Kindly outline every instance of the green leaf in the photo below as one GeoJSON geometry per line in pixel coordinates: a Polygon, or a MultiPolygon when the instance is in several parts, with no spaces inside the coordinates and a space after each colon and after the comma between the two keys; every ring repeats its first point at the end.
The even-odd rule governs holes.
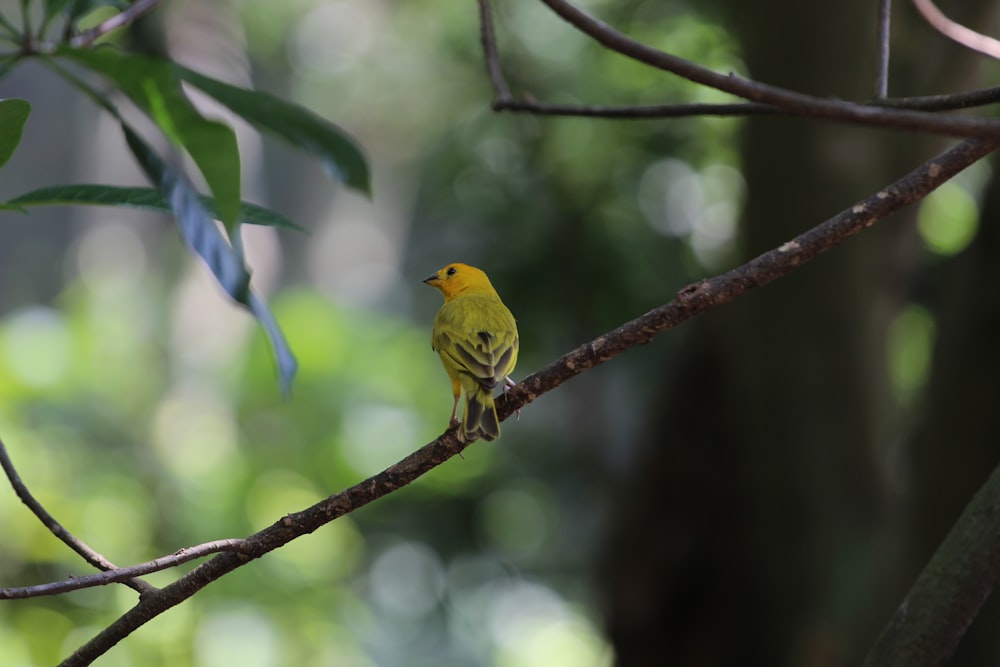
{"type": "Polygon", "coordinates": [[[249,296],[248,307],[265,330],[273,349],[278,367],[282,393],[286,397],[290,394],[292,381],[297,371],[298,363],[279,326],[273,315],[261,299],[251,292],[249,296]]]}
{"type": "Polygon", "coordinates": [[[58,12],[62,12],[66,14],[72,22],[73,22],[101,6],[113,6],[121,10],[126,9],[129,3],[118,0],[46,0],[46,15],[51,16],[58,12]]]}
{"type": "Polygon", "coordinates": [[[228,229],[232,230],[240,208],[240,166],[238,148],[235,134],[231,128],[220,122],[207,120],[196,110],[182,90],[177,72],[169,61],[147,56],[127,54],[110,47],[104,47],[90,50],[75,50],[62,45],[57,51],[57,55],[74,61],[109,78],[138,106],[150,116],[171,142],[187,151],[198,167],[216,201],[219,217],[228,229]]]}
{"type": "Polygon", "coordinates": [[[352,137],[343,129],[306,109],[264,92],[241,88],[211,78],[175,64],[175,70],[181,78],[211,96],[260,130],[269,132],[283,139],[296,147],[316,155],[324,164],[333,177],[349,186],[370,195],[370,175],[367,162],[362,151],[352,137]]]}
{"type": "Polygon", "coordinates": [[[121,123],[127,144],[147,176],[158,188],[177,221],[183,238],[205,261],[224,289],[237,301],[246,304],[249,281],[249,274],[243,262],[214,223],[213,218],[202,204],[199,195],[187,180],[184,175],[162,160],[148,144],[127,124],[121,123]]]}
{"type": "Polygon", "coordinates": [[[16,149],[21,139],[24,126],[31,110],[30,104],[26,100],[16,99],[0,100],[0,166],[5,165],[16,149]]]}
{"type": "Polygon", "coordinates": [[[282,390],[287,393],[297,370],[296,361],[277,323],[266,306],[249,288],[249,275],[238,252],[228,243],[202,203],[197,193],[183,175],[161,159],[145,141],[126,123],[120,123],[128,145],[148,178],[157,185],[173,213],[184,239],[204,260],[219,282],[234,299],[248,308],[264,328],[269,338],[277,360],[282,390]]]}
{"type": "Polygon", "coordinates": [[[5,57],[0,58],[0,80],[6,78],[9,71],[20,62],[19,56],[9,54],[5,57]]]}
{"type": "MultiPolygon", "coordinates": [[[[51,17],[66,10],[69,0],[45,0],[44,5],[45,17],[51,17]]],[[[74,9],[72,6],[67,13],[68,14],[74,9]]],[[[79,4],[74,2],[74,5],[79,4]]]]}
{"type": "MultiPolygon", "coordinates": [[[[19,196],[1,204],[0,208],[26,211],[24,207],[50,205],[96,205],[126,207],[172,213],[171,208],[159,190],[145,187],[124,187],[94,184],[78,184],[42,188],[19,196]]],[[[267,226],[305,231],[302,227],[273,211],[247,202],[242,202],[236,223],[267,226]]],[[[213,198],[199,195],[202,204],[213,219],[218,219],[213,198]]]]}

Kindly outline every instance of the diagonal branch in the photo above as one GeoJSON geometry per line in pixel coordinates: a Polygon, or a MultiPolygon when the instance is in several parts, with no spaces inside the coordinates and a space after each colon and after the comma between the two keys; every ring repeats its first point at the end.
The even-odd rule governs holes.
{"type": "MultiPolygon", "coordinates": [[[[75,536],[59,523],[30,492],[19,476],[10,458],[5,445],[0,438],[0,464],[18,497],[54,535],[96,568],[106,571],[118,569],[115,565],[75,536]]],[[[142,594],[155,588],[150,584],[140,579],[129,577],[122,582],[142,594]]]]}
{"type": "Polygon", "coordinates": [[[927,565],[878,639],[864,662],[864,667],[939,665],[947,663],[963,635],[1000,579],[1000,467],[998,467],[969,503],[927,565]]]}
{"type": "Polygon", "coordinates": [[[913,0],[913,3],[923,18],[936,30],[946,37],[965,47],[996,59],[1000,59],[1000,41],[972,30],[950,19],[930,0],[913,0]]]}
{"type": "MultiPolygon", "coordinates": [[[[854,236],[899,209],[922,198],[968,166],[1000,147],[1000,141],[966,140],[939,155],[882,190],[788,242],[731,271],[685,288],[670,302],[575,349],[517,384],[505,395],[497,399],[498,415],[502,420],[577,375],[603,363],[636,346],[648,343],[657,335],[789,273],[815,257],[854,236]]],[[[64,667],[88,665],[139,627],[231,571],[408,484],[460,452],[467,446],[459,442],[453,429],[387,469],[300,512],[290,514],[244,540],[242,551],[219,554],[169,585],[142,596],[137,604],[63,662],[64,667]]]]}
{"type": "Polygon", "coordinates": [[[710,309],[727,303],[751,290],[765,285],[785,275],[907,205],[918,201],[956,174],[1000,147],[1000,141],[965,140],[885,188],[789,241],[728,272],[686,287],[671,301],[569,353],[516,385],[506,396],[497,400],[498,415],[503,419],[544,393],[593,366],[599,365],[635,346],[647,344],[657,335],[710,309]]]}

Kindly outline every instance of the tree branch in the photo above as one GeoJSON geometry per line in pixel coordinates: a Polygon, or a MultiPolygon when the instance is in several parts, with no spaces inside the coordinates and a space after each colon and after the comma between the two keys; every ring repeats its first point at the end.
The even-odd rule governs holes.
{"type": "Polygon", "coordinates": [[[952,655],[960,640],[1000,578],[1000,466],[973,498],[933,556],[876,642],[864,663],[864,667],[918,667],[944,664],[952,655]]]}
{"type": "Polygon", "coordinates": [[[495,92],[498,101],[512,100],[512,96],[503,74],[496,43],[496,36],[493,22],[491,6],[489,0],[478,0],[478,4],[480,20],[480,34],[488,75],[495,92]]]}
{"type": "Polygon", "coordinates": [[[519,100],[512,98],[497,98],[492,104],[492,110],[538,115],[603,118],[608,119],[656,119],[698,116],[711,116],[728,117],[732,116],[787,115],[780,110],[770,106],[752,103],[718,104],[675,104],[653,105],[578,105],[545,103],[532,100],[519,100]]]}
{"type": "MultiPolygon", "coordinates": [[[[76,590],[122,582],[128,583],[132,578],[171,568],[198,558],[221,552],[239,552],[243,550],[244,540],[232,538],[218,540],[181,549],[174,553],[140,564],[107,570],[96,574],[78,577],[74,577],[61,581],[25,587],[0,588],[0,600],[11,599],[23,599],[61,594],[76,590]]],[[[150,587],[141,593],[153,589],[150,587]]]]}
{"type": "MultiPolygon", "coordinates": [[[[636,346],[649,343],[655,336],[696,316],[785,275],[903,207],[918,200],[1000,146],[1000,141],[967,140],[942,153],[882,190],[792,240],[724,274],[683,288],[674,300],[571,351],[543,369],[526,378],[497,400],[498,417],[502,420],[568,380],[636,346]]],[[[244,540],[240,552],[221,553],[165,587],[143,595],[136,605],[62,663],[64,667],[87,665],[151,619],[195,594],[198,590],[238,567],[369,503],[399,489],[462,451],[468,445],[459,442],[453,429],[387,469],[300,512],[290,514],[244,540]]]]}
{"type": "MultiPolygon", "coordinates": [[[[739,77],[734,74],[724,75],[634,40],[587,14],[566,0],[540,0],[559,16],[576,28],[607,48],[638,61],[708,87],[732,94],[758,104],[775,108],[777,112],[857,124],[964,137],[1000,138],[1000,120],[937,115],[898,105],[865,104],[815,97],[739,77]]],[[[493,50],[487,51],[488,67],[491,71],[500,67],[496,64],[495,39],[489,42],[493,50]]],[[[498,90],[500,108],[509,108],[509,90],[506,97],[498,90]]],[[[669,115],[693,115],[700,110],[689,108],[688,113],[682,113],[676,108],[672,108],[669,115]]],[[[483,25],[484,44],[492,29],[492,21],[483,25]]],[[[530,110],[524,107],[532,103],[518,103],[519,110],[530,110]]],[[[483,6],[489,0],[480,0],[481,14],[483,6]]],[[[595,113],[582,113],[578,115],[599,115],[595,113]]],[[[627,117],[619,110],[619,117],[627,117]]]]}
{"type": "Polygon", "coordinates": [[[767,284],[785,275],[907,205],[921,199],[956,174],[1000,147],[1000,140],[965,140],[885,188],[789,241],[724,274],[691,285],[683,289],[674,300],[580,347],[520,382],[505,396],[497,400],[498,414],[503,419],[544,393],[582,372],[602,363],[635,346],[647,344],[657,335],[710,309],[727,303],[751,290],[767,284]]]}
{"type": "MultiPolygon", "coordinates": [[[[537,115],[602,118],[611,119],[654,119],[699,116],[720,116],[793,115],[790,111],[769,104],[753,103],[626,105],[589,105],[545,103],[534,99],[518,99],[513,96],[503,74],[500,62],[490,0],[478,0],[480,20],[480,34],[486,68],[495,95],[491,105],[492,110],[537,115]]],[[[880,0],[879,27],[879,53],[877,67],[876,98],[871,101],[842,103],[870,107],[934,112],[965,109],[1000,102],[1000,88],[996,87],[953,94],[891,98],[887,97],[889,48],[889,0],[880,0]]]]}
{"type": "MultiPolygon", "coordinates": [[[[537,115],[602,118],[613,119],[655,119],[699,116],[738,117],[769,115],[791,116],[791,114],[776,107],[754,103],[631,105],[585,105],[545,103],[535,100],[497,97],[491,104],[493,110],[537,115]]],[[[945,111],[966,109],[1000,102],[1000,88],[993,87],[960,93],[880,99],[861,103],[870,106],[891,109],[907,109],[925,111],[945,111]]]]}
{"type": "Polygon", "coordinates": [[[915,6],[920,14],[930,26],[946,37],[965,47],[996,59],[1000,59],[1000,41],[972,30],[948,18],[940,10],[931,0],[912,0],[915,6]]]}
{"type": "MultiPolygon", "coordinates": [[[[119,569],[115,565],[71,533],[57,521],[31,493],[21,479],[14,466],[4,443],[0,438],[0,464],[18,497],[55,536],[97,569],[107,571],[119,569]]],[[[151,584],[140,579],[130,577],[120,581],[141,594],[148,592],[154,588],[151,584]]]]}
{"type": "Polygon", "coordinates": [[[890,98],[878,100],[872,104],[888,108],[904,108],[927,111],[943,111],[963,109],[992,104],[1000,102],[1000,87],[992,87],[959,93],[936,95],[890,98]]]}

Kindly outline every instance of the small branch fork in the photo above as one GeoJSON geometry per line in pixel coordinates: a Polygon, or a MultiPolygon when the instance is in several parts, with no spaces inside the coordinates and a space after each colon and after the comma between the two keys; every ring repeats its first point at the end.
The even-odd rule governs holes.
{"type": "MultiPolygon", "coordinates": [[[[933,112],[961,109],[1000,102],[1000,88],[983,89],[956,95],[888,98],[890,0],[879,0],[875,97],[872,101],[856,102],[813,97],[730,74],[724,75],[636,41],[584,12],[567,0],[540,0],[562,19],[607,48],[640,62],[699,84],[743,98],[748,102],[725,104],[672,104],[635,106],[561,105],[514,97],[504,77],[500,62],[490,0],[478,0],[481,39],[487,70],[495,95],[492,105],[493,110],[538,115],[575,116],[617,119],[647,119],[704,116],[795,115],[865,125],[961,137],[1000,137],[1000,120],[937,115],[933,112]]],[[[928,0],[914,0],[914,4],[934,6],[928,0]]],[[[980,46],[991,39],[980,35],[980,46]]],[[[945,32],[954,39],[955,29],[945,32]]],[[[971,30],[958,26],[962,30],[975,35],[971,30]]],[[[977,42],[970,38],[961,43],[977,42]]]]}

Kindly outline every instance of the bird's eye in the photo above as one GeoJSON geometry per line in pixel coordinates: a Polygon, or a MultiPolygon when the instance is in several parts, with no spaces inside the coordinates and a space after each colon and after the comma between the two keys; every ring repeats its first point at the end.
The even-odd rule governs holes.
{"type": "Polygon", "coordinates": [[[447,268],[446,275],[450,276],[455,274],[457,271],[456,267],[451,267],[447,268]]]}

